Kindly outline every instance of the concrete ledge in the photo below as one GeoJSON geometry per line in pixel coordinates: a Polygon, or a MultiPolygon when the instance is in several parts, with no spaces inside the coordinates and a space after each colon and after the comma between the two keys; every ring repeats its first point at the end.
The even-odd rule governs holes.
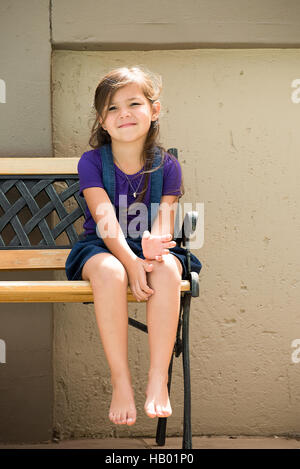
{"type": "Polygon", "coordinates": [[[53,0],[51,13],[52,23],[52,44],[54,48],[78,50],[136,50],[220,48],[293,47],[300,47],[300,3],[275,2],[254,0],[250,3],[246,2],[242,7],[236,0],[221,1],[215,0],[196,2],[192,0],[176,0],[170,1],[152,0],[151,4],[137,0],[131,2],[128,9],[128,3],[119,1],[109,2],[100,2],[96,0],[85,0],[83,7],[81,2],[73,2],[71,7],[70,0],[53,0]]]}

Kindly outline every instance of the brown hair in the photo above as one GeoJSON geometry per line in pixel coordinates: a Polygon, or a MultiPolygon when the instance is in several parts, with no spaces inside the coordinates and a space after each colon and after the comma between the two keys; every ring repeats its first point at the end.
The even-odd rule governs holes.
{"type": "MultiPolygon", "coordinates": [[[[138,66],[134,66],[130,68],[124,67],[115,69],[104,76],[99,83],[96,89],[94,97],[94,106],[96,113],[96,117],[91,132],[89,144],[92,148],[97,149],[103,145],[111,143],[111,138],[107,131],[103,129],[99,121],[100,116],[104,121],[107,116],[102,114],[107,103],[107,111],[117,90],[129,84],[135,83],[140,86],[145,96],[152,105],[159,97],[162,89],[162,81],[160,76],[138,66]]],[[[143,190],[138,195],[136,202],[142,202],[144,198],[149,182],[150,173],[160,168],[164,163],[166,149],[159,144],[159,121],[151,121],[151,123],[144,146],[142,157],[145,169],[141,174],[146,174],[143,190]],[[162,157],[161,164],[152,171],[152,165],[155,154],[155,147],[159,148],[162,157]]],[[[184,189],[183,182],[181,182],[181,193],[180,198],[184,193],[184,189]]],[[[170,157],[176,160],[174,156],[169,153],[170,157]]]]}

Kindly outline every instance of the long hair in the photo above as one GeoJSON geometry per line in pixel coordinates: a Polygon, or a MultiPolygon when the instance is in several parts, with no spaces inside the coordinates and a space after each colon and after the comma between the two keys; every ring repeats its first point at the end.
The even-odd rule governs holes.
{"type": "MultiPolygon", "coordinates": [[[[103,77],[97,86],[94,97],[94,107],[96,115],[91,131],[91,135],[89,141],[89,145],[95,149],[99,148],[103,145],[111,143],[111,138],[107,131],[103,129],[99,121],[99,117],[104,121],[113,98],[116,91],[125,86],[133,83],[138,84],[151,105],[159,98],[162,87],[162,81],[160,76],[138,66],[134,66],[129,68],[125,67],[114,69],[103,77]],[[104,109],[107,104],[107,111],[104,116],[104,109]]],[[[143,150],[142,159],[145,170],[140,174],[146,174],[146,176],[142,190],[138,195],[136,202],[142,202],[144,198],[149,183],[150,173],[160,168],[164,163],[166,149],[159,143],[159,131],[160,129],[159,120],[152,121],[146,138],[143,150]],[[153,162],[156,148],[159,148],[161,155],[161,164],[156,168],[151,170],[153,162]]],[[[183,182],[181,182],[181,193],[180,198],[184,193],[184,189],[183,182]]],[[[169,153],[170,157],[176,160],[174,156],[169,153]]]]}

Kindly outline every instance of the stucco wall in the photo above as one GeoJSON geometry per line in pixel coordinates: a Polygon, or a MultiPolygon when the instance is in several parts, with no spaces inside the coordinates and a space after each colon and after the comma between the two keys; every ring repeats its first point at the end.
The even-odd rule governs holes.
{"type": "MultiPolygon", "coordinates": [[[[56,51],[53,56],[53,112],[55,156],[79,156],[88,149],[89,124],[94,90],[100,77],[115,66],[141,64],[162,75],[164,87],[162,97],[161,138],[166,147],[177,146],[185,180],[186,192],[181,202],[205,203],[205,241],[202,248],[194,252],[203,262],[200,297],[192,301],[191,329],[192,402],[193,428],[194,434],[263,434],[300,433],[300,365],[291,361],[292,341],[300,336],[299,300],[299,265],[296,252],[300,249],[298,208],[299,188],[297,175],[300,169],[298,150],[300,142],[298,127],[300,106],[292,101],[292,80],[298,77],[300,52],[296,50],[211,50],[128,52],[88,52],[56,51]]],[[[56,305],[54,338],[55,388],[55,426],[64,437],[92,435],[153,435],[155,424],[143,412],[148,362],[147,338],[131,328],[129,353],[138,411],[138,422],[131,428],[115,427],[107,418],[110,401],[109,373],[103,354],[92,306],[76,305],[56,305]]],[[[183,406],[181,361],[176,360],[171,394],[174,413],[167,424],[171,435],[180,432],[183,406]]],[[[145,318],[145,305],[129,305],[131,316],[145,318]]]]}

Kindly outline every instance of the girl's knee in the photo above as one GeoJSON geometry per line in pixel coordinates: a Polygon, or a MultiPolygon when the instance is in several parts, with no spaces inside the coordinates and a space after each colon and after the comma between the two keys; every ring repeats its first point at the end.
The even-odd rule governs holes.
{"type": "Polygon", "coordinates": [[[89,278],[92,283],[102,284],[107,286],[113,282],[126,283],[124,284],[128,285],[128,279],[126,270],[121,262],[114,256],[111,254],[104,254],[94,256],[93,263],[90,264],[89,274],[89,278]]]}
{"type": "Polygon", "coordinates": [[[121,262],[113,256],[111,258],[107,258],[102,264],[99,268],[98,272],[99,278],[105,285],[107,285],[112,282],[119,282],[128,284],[128,279],[126,270],[121,262]]]}
{"type": "Polygon", "coordinates": [[[154,260],[150,262],[153,263],[153,271],[147,274],[152,277],[156,277],[162,280],[164,278],[170,281],[174,280],[176,282],[181,282],[182,266],[180,261],[176,257],[171,254],[163,255],[163,261],[161,262],[154,260]]]}

